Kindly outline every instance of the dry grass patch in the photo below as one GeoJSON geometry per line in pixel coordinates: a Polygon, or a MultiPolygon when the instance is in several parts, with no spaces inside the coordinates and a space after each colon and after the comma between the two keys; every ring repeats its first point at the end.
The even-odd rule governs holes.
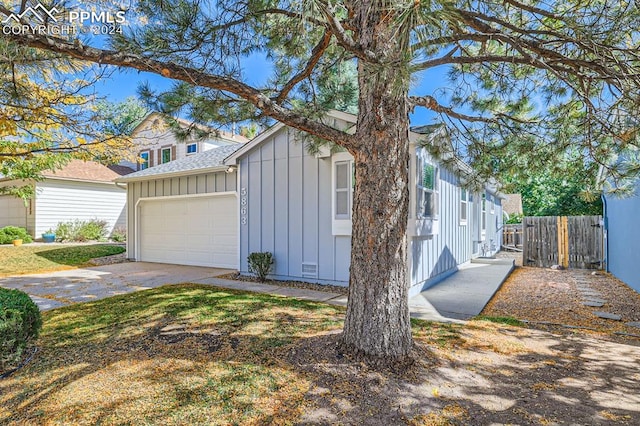
{"type": "Polygon", "coordinates": [[[206,286],[183,285],[160,288],[51,311],[44,314],[45,324],[39,344],[41,348],[34,361],[16,375],[0,383],[0,424],[245,424],[288,423],[300,415],[310,382],[281,361],[290,344],[303,337],[323,332],[340,326],[341,309],[297,300],[219,290],[206,286]]]}
{"type": "Polygon", "coordinates": [[[640,347],[577,334],[561,335],[485,321],[471,321],[464,325],[413,321],[415,362],[408,368],[376,369],[340,351],[340,330],[345,309],[293,299],[187,284],[169,286],[54,310],[44,314],[45,323],[38,354],[26,368],[0,383],[0,425],[51,425],[120,424],[153,425],[203,424],[210,425],[327,424],[383,426],[393,425],[558,424],[631,424],[640,414],[640,347]]]}

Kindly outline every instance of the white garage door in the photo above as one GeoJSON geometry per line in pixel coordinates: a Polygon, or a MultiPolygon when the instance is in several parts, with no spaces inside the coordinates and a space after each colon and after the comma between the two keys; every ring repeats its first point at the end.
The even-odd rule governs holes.
{"type": "Polygon", "coordinates": [[[140,260],[151,262],[229,268],[238,269],[238,226],[237,203],[235,195],[219,195],[221,196],[190,197],[162,200],[145,200],[140,203],[138,215],[140,246],[140,260]]]}

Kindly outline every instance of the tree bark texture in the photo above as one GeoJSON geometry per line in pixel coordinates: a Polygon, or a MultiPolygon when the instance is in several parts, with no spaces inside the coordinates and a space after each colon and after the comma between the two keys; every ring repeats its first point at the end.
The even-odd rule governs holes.
{"type": "MultiPolygon", "coordinates": [[[[409,198],[409,123],[407,95],[409,85],[395,69],[373,65],[361,60],[358,66],[360,98],[359,102],[358,129],[356,133],[357,148],[352,151],[355,161],[355,186],[352,219],[352,245],[348,303],[343,336],[343,345],[351,352],[371,358],[381,358],[389,361],[406,358],[411,351],[412,341],[408,302],[407,253],[407,229],[409,198]]],[[[369,30],[360,37],[362,45],[382,55],[402,51],[399,42],[382,29],[384,18],[363,13],[361,27],[369,30]]]]}

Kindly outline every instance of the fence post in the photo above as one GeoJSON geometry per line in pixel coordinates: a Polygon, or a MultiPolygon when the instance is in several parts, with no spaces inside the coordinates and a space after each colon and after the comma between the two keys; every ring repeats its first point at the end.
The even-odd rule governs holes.
{"type": "Polygon", "coordinates": [[[557,227],[558,249],[558,263],[565,268],[569,268],[569,246],[568,223],[568,218],[565,216],[558,216],[557,219],[557,227]]]}

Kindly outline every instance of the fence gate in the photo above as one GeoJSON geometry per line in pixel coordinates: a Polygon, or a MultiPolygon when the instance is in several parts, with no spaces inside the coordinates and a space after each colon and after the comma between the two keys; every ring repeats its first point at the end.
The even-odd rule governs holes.
{"type": "Polygon", "coordinates": [[[554,265],[561,265],[568,268],[597,269],[603,269],[604,249],[603,245],[604,237],[601,216],[547,216],[545,217],[523,217],[523,226],[524,241],[523,246],[523,264],[529,266],[548,267],[554,265]]]}

